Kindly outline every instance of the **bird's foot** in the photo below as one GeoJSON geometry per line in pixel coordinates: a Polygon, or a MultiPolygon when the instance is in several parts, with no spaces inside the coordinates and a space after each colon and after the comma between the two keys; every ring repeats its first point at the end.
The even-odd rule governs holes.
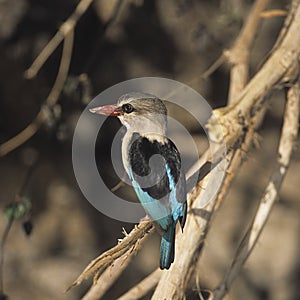
{"type": "Polygon", "coordinates": [[[139,222],[139,223],[148,222],[152,221],[150,217],[147,215],[146,216],[140,219],[139,222]]]}

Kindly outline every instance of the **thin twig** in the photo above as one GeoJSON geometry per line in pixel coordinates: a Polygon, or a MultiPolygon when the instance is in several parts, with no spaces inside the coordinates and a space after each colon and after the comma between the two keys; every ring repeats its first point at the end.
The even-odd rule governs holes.
{"type": "Polygon", "coordinates": [[[276,17],[281,17],[286,16],[288,12],[284,10],[278,9],[274,9],[270,10],[264,11],[260,13],[261,18],[265,18],[266,19],[276,17]]]}
{"type": "MultiPolygon", "coordinates": [[[[118,278],[126,268],[130,262],[133,257],[133,253],[132,249],[129,249],[128,251],[114,261],[112,265],[104,271],[101,275],[95,282],[81,300],[89,300],[100,299],[118,278]]],[[[139,247],[143,244],[146,239],[144,239],[139,241],[139,247]]]]}
{"type": "MultiPolygon", "coordinates": [[[[36,76],[36,75],[42,66],[63,40],[64,40],[64,46],[60,66],[63,76],[64,69],[68,71],[70,63],[66,61],[70,58],[70,60],[73,47],[74,33],[74,29],[81,16],[84,14],[93,1],[94,0],[81,0],[74,11],[68,19],[62,24],[57,32],[50,41],[40,53],[30,67],[30,68],[25,71],[25,77],[30,79],[36,76]],[[71,50],[69,55],[65,55],[63,54],[69,50],[71,50]],[[72,44],[72,49],[65,49],[72,44]]],[[[34,120],[24,129],[18,134],[1,145],[0,146],[0,157],[5,155],[17,148],[34,136],[46,120],[46,118],[42,108],[34,120]]],[[[57,101],[63,87],[66,77],[67,79],[68,72],[64,73],[65,79],[57,80],[59,76],[57,76],[56,81],[50,93],[45,102],[49,105],[54,105],[57,101]]],[[[112,24],[118,19],[120,12],[128,3],[120,0],[117,4],[112,16],[104,26],[104,33],[106,33],[112,24]]]]}
{"type": "MultiPolygon", "coordinates": [[[[245,145],[250,145],[255,136],[254,132],[260,120],[259,115],[262,115],[267,103],[262,101],[276,84],[280,83],[285,74],[297,60],[299,53],[299,49],[297,46],[299,41],[298,28],[300,9],[296,4],[290,12],[292,22],[288,29],[284,29],[285,33],[280,42],[278,47],[269,58],[267,62],[240,94],[239,97],[232,106],[214,111],[214,115],[220,118],[217,120],[221,123],[226,142],[230,150],[237,147],[241,147],[244,136],[246,131],[254,130],[249,134],[249,139],[245,145]],[[287,56],[286,49],[290,49],[287,56]],[[274,69],[274,64],[278,67],[274,69]]],[[[204,180],[201,184],[196,186],[192,193],[188,196],[191,209],[190,209],[185,230],[183,234],[178,234],[176,238],[176,252],[181,254],[175,256],[175,261],[170,270],[162,273],[162,277],[154,294],[153,299],[173,298],[176,299],[182,297],[187,283],[195,266],[195,261],[198,259],[208,227],[211,216],[214,211],[216,202],[213,199],[205,208],[205,210],[200,208],[201,199],[209,189],[214,187],[206,187],[203,183],[207,182],[208,176],[214,178],[214,173],[218,169],[214,169],[204,180]],[[189,251],[185,251],[188,247],[189,251]]],[[[215,125],[210,119],[210,134],[214,133],[215,125]]],[[[236,156],[242,161],[244,148],[236,156]]],[[[217,132],[214,137],[219,137],[217,132]]],[[[224,142],[224,140],[219,140],[220,142],[224,142]]],[[[241,164],[236,163],[237,166],[241,164]]]]}
{"type": "Polygon", "coordinates": [[[90,263],[73,283],[67,290],[67,291],[73,287],[79,285],[82,281],[87,279],[94,275],[95,282],[99,277],[104,271],[106,269],[113,264],[115,260],[119,258],[125,254],[127,255],[128,251],[137,251],[139,247],[135,248],[141,240],[154,231],[154,227],[152,222],[143,222],[137,226],[127,235],[114,247],[108,250],[99,256],[90,263]]]}
{"type": "Polygon", "coordinates": [[[13,223],[14,219],[14,214],[12,213],[9,218],[5,228],[3,234],[1,241],[0,248],[1,253],[0,254],[0,295],[4,295],[4,265],[5,247],[8,235],[13,223]]]}
{"type": "Polygon", "coordinates": [[[37,116],[32,123],[31,122],[28,126],[15,136],[7,141],[0,145],[0,157],[4,156],[10,152],[17,148],[31,138],[39,129],[44,121],[44,115],[42,111],[40,111],[37,116]]]}
{"type": "Polygon", "coordinates": [[[222,299],[227,293],[236,277],[237,277],[242,267],[253,250],[262,231],[265,225],[277,198],[281,187],[282,182],[286,174],[290,161],[294,144],[298,132],[299,104],[300,98],[299,81],[290,88],[288,92],[286,108],[278,152],[278,158],[269,182],[261,199],[260,204],[250,227],[247,231],[240,244],[238,247],[234,260],[230,268],[214,293],[214,299],[217,300],[222,299]]]}
{"type": "Polygon", "coordinates": [[[251,46],[254,40],[255,35],[261,19],[260,15],[267,5],[270,0],[257,0],[253,6],[245,23],[234,45],[231,49],[224,51],[224,54],[232,65],[230,73],[230,81],[231,83],[229,89],[228,104],[232,103],[237,100],[238,97],[245,86],[248,80],[249,68],[249,55],[251,46]]]}
{"type": "MultiPolygon", "coordinates": [[[[58,72],[55,82],[48,96],[45,101],[45,105],[50,107],[55,105],[58,100],[68,74],[69,69],[72,55],[73,46],[74,38],[74,34],[73,30],[70,30],[64,41],[62,55],[61,60],[58,72]]],[[[44,109],[43,105],[33,122],[30,124],[18,134],[4,143],[0,145],[0,157],[4,156],[18,147],[24,143],[28,140],[34,135],[35,135],[42,125],[46,120],[44,109]]]]}
{"type": "MultiPolygon", "coordinates": [[[[249,72],[249,49],[252,44],[259,25],[259,18],[260,14],[266,6],[268,1],[262,0],[258,0],[254,5],[233,47],[226,51],[226,55],[230,60],[232,64],[231,66],[230,77],[228,104],[232,103],[239,98],[238,96],[244,88],[248,80],[249,72]]],[[[227,158],[230,163],[229,164],[223,186],[218,195],[217,204],[217,209],[227,194],[232,182],[232,181],[243,162],[246,154],[252,142],[256,127],[251,126],[242,140],[241,146],[234,151],[234,153],[229,153],[227,158]]],[[[252,124],[256,124],[255,120],[252,124]]]]}
{"type": "Polygon", "coordinates": [[[229,165],[226,171],[226,174],[223,185],[218,194],[216,208],[219,208],[222,203],[226,197],[233,181],[239,170],[244,161],[246,160],[248,152],[255,139],[255,133],[258,127],[259,127],[260,121],[263,117],[265,113],[266,108],[260,111],[260,112],[254,120],[254,121],[248,129],[245,135],[239,148],[228,154],[229,165]]]}
{"type": "Polygon", "coordinates": [[[61,25],[59,29],[45,47],[39,54],[32,64],[25,72],[25,78],[31,79],[36,76],[39,71],[44,64],[50,56],[56,49],[59,45],[68,35],[72,31],[73,31],[77,23],[81,17],[86,11],[94,0],[81,0],[74,11],[66,21],[61,25]]]}
{"type": "Polygon", "coordinates": [[[146,295],[156,286],[160,279],[163,271],[159,269],[157,269],[154,271],[144,279],[124,294],[120,297],[116,299],[119,300],[126,300],[139,299],[145,296],[146,295]]]}
{"type": "MultiPolygon", "coordinates": [[[[258,0],[252,9],[234,45],[230,49],[226,50],[215,60],[211,66],[201,74],[200,78],[205,80],[221,66],[227,59],[231,65],[231,78],[229,91],[230,91],[229,99],[229,103],[232,103],[236,97],[242,90],[246,84],[248,80],[249,67],[248,65],[250,48],[253,43],[260,21],[260,18],[264,8],[270,0],[258,0]]],[[[199,76],[195,77],[195,78],[188,81],[187,84],[192,85],[195,81],[199,80],[199,76]]]]}
{"type": "Polygon", "coordinates": [[[36,158],[35,160],[33,160],[25,174],[24,178],[18,191],[15,196],[15,200],[11,203],[12,209],[9,215],[8,216],[8,220],[3,233],[0,244],[0,296],[5,294],[4,293],[4,267],[5,247],[6,243],[9,233],[14,222],[16,218],[15,217],[15,212],[17,208],[17,206],[22,199],[27,187],[33,172],[37,162],[36,158]]]}
{"type": "MultiPolygon", "coordinates": [[[[91,300],[100,299],[106,292],[111,286],[119,277],[129,264],[133,257],[136,253],[142,246],[153,231],[149,232],[144,237],[137,240],[134,245],[112,263],[110,267],[105,270],[98,278],[94,279],[94,284],[85,295],[81,300],[91,300]]],[[[142,226],[139,226],[139,230],[144,230],[142,226]]]]}
{"type": "Polygon", "coordinates": [[[204,79],[208,78],[211,74],[215,72],[226,60],[226,58],[224,54],[221,54],[218,58],[206,71],[202,73],[201,78],[204,79]]]}
{"type": "Polygon", "coordinates": [[[233,104],[226,107],[214,110],[214,115],[218,121],[211,119],[208,121],[209,135],[212,140],[216,142],[225,142],[229,149],[235,145],[240,137],[252,121],[253,116],[263,107],[266,105],[265,99],[274,87],[278,87],[296,75],[291,70],[298,65],[298,59],[300,52],[299,43],[300,45],[300,35],[299,31],[300,23],[300,5],[299,1],[294,1],[290,12],[287,19],[291,20],[288,28],[283,27],[284,35],[279,34],[280,41],[277,46],[276,50],[273,51],[265,63],[262,67],[245,87],[242,91],[237,100],[233,104]],[[215,127],[219,128],[220,125],[222,128],[223,135],[215,134],[215,127]]]}
{"type": "MultiPolygon", "coordinates": [[[[214,114],[217,118],[217,123],[215,119],[209,119],[209,135],[212,141],[223,143],[226,142],[228,148],[239,147],[241,137],[244,137],[245,129],[249,129],[251,124],[255,121],[255,117],[267,104],[267,102],[261,102],[272,88],[279,83],[284,76],[297,62],[300,50],[297,43],[300,42],[300,35],[298,30],[300,23],[300,9],[299,5],[294,5],[290,13],[293,17],[293,21],[286,32],[278,48],[272,54],[262,68],[243,90],[236,101],[231,106],[213,111],[214,114]],[[224,137],[215,129],[221,125],[224,137]]],[[[184,234],[178,237],[176,244],[181,257],[175,256],[175,261],[169,272],[164,273],[155,291],[152,299],[180,299],[183,295],[191,271],[193,271],[195,257],[198,258],[203,240],[201,236],[205,235],[209,222],[203,222],[206,220],[201,219],[193,226],[188,224],[193,218],[189,217],[186,226],[184,234]],[[189,238],[193,239],[193,244],[189,244],[189,238]],[[200,231],[197,224],[202,224],[201,231],[200,231]],[[188,238],[184,235],[188,232],[188,238]],[[195,232],[201,233],[196,236],[195,232]]],[[[209,220],[210,216],[214,209],[214,203],[210,202],[206,210],[205,216],[209,220]]]]}
{"type": "Polygon", "coordinates": [[[56,79],[54,84],[46,101],[46,103],[50,106],[51,106],[55,105],[58,100],[59,96],[63,89],[65,81],[67,77],[71,61],[73,48],[74,40],[74,32],[73,30],[69,30],[67,35],[65,37],[63,50],[62,54],[61,61],[56,79]]]}

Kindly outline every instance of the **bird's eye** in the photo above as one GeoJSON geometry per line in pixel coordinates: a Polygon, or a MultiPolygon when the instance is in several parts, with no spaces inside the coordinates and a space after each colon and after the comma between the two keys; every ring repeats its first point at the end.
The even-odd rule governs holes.
{"type": "Polygon", "coordinates": [[[126,113],[130,113],[134,111],[134,107],[132,105],[127,103],[127,104],[122,105],[122,111],[126,113]]]}

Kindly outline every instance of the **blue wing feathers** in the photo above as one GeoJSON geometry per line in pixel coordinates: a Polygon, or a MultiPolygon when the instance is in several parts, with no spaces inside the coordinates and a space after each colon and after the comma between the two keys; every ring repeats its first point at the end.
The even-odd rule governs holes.
{"type": "Polygon", "coordinates": [[[179,153],[175,145],[169,139],[164,145],[157,141],[151,141],[144,137],[139,136],[132,144],[129,152],[130,166],[128,173],[133,185],[135,191],[146,212],[165,232],[162,237],[160,252],[160,269],[168,269],[174,260],[175,242],[175,234],[177,221],[179,220],[182,230],[185,224],[187,210],[185,177],[181,170],[181,161],[179,153]],[[157,183],[152,186],[146,188],[141,178],[145,176],[152,176],[156,179],[158,175],[155,171],[150,169],[149,160],[153,154],[160,154],[164,159],[164,167],[165,173],[159,180],[152,181],[157,183]]]}
{"type": "Polygon", "coordinates": [[[133,187],[137,195],[147,214],[160,225],[163,230],[167,229],[170,223],[170,213],[169,208],[163,205],[157,200],[153,198],[146,192],[141,189],[138,183],[134,180],[132,181],[133,187]]]}
{"type": "Polygon", "coordinates": [[[160,268],[163,269],[169,269],[170,265],[172,264],[174,260],[175,250],[175,234],[176,224],[174,221],[162,237],[160,251],[160,268]]]}

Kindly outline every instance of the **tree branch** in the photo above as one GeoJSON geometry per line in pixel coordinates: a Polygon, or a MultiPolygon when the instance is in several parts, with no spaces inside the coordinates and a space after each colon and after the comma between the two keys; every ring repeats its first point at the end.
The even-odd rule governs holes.
{"type": "MultiPolygon", "coordinates": [[[[81,300],[87,300],[100,299],[111,286],[118,278],[126,268],[130,262],[136,252],[129,249],[128,251],[114,261],[109,268],[106,269],[95,282],[81,300]]],[[[139,247],[141,247],[142,243],[146,240],[146,238],[139,241],[139,247]]],[[[146,236],[145,237],[149,236],[149,234],[146,236]]],[[[136,248],[135,246],[135,250],[137,250],[136,248]]]]}
{"type": "Polygon", "coordinates": [[[243,131],[253,122],[253,118],[265,104],[265,99],[273,88],[281,86],[294,77],[298,73],[290,70],[295,70],[294,66],[298,66],[298,59],[300,52],[299,43],[300,45],[300,35],[299,31],[300,23],[300,9],[299,1],[295,1],[287,19],[289,22],[283,28],[284,36],[279,35],[280,42],[275,50],[271,54],[265,63],[262,67],[245,87],[239,96],[236,102],[226,107],[214,110],[215,119],[211,118],[208,123],[209,135],[211,140],[219,143],[226,142],[228,150],[237,143],[239,138],[243,135],[243,131]],[[218,129],[221,124],[223,135],[220,135],[218,129]]]}
{"type": "MultiPolygon", "coordinates": [[[[281,82],[291,68],[298,63],[300,38],[299,30],[300,22],[300,8],[298,3],[292,7],[290,12],[291,18],[291,23],[278,47],[270,56],[264,65],[244,89],[234,103],[224,108],[214,110],[214,115],[217,119],[210,118],[208,125],[210,139],[214,142],[221,143],[226,142],[228,149],[240,147],[241,143],[245,138],[245,128],[249,133],[246,141],[248,146],[253,140],[255,131],[260,121],[259,115],[263,113],[266,106],[264,99],[273,87],[281,82]],[[223,135],[220,135],[218,129],[220,123],[222,127],[223,135]]],[[[175,261],[169,272],[163,273],[162,277],[157,287],[152,299],[181,299],[194,266],[193,262],[198,258],[211,214],[214,209],[214,202],[210,202],[208,207],[205,207],[208,222],[200,218],[197,223],[193,224],[192,223],[195,216],[189,216],[184,234],[178,237],[176,252],[180,253],[180,257],[176,256],[175,261]],[[189,237],[193,243],[189,243],[189,237]],[[197,224],[203,225],[198,228],[197,224]],[[188,238],[185,234],[188,231],[188,238]]],[[[241,152],[236,154],[238,158],[236,165],[237,167],[242,161],[241,152]]],[[[192,208],[199,209],[200,205],[192,208]]],[[[287,78],[291,80],[294,78],[287,78]]]]}
{"type": "MultiPolygon", "coordinates": [[[[229,154],[224,158],[221,153],[218,157],[222,159],[218,167],[208,174],[192,191],[188,196],[188,200],[190,209],[184,233],[176,235],[176,252],[181,254],[175,256],[175,260],[169,271],[155,271],[120,298],[132,297],[136,299],[143,296],[159,282],[152,299],[180,299],[184,294],[187,284],[193,273],[196,261],[199,257],[210,222],[212,214],[224,198],[232,181],[244,159],[245,155],[255,138],[255,133],[264,115],[267,105],[266,98],[271,89],[277,86],[293,80],[296,73],[289,70],[298,62],[300,38],[298,31],[300,24],[300,14],[299,3],[295,0],[286,20],[286,24],[281,31],[273,51],[266,62],[248,84],[244,87],[248,79],[248,52],[258,27],[260,15],[268,1],[258,0],[257,1],[240,36],[235,44],[231,49],[235,58],[235,63],[231,73],[231,84],[232,88],[230,105],[224,108],[214,110],[213,117],[208,121],[209,138],[216,144],[225,142],[229,150],[229,154]],[[224,168],[227,162],[230,162],[225,179],[217,197],[212,200],[202,209],[203,198],[208,196],[214,186],[205,186],[209,179],[217,177],[218,168],[224,168]],[[242,68],[241,81],[235,81],[236,76],[242,68]],[[216,129],[221,123],[223,136],[216,129]],[[139,292],[140,287],[146,283],[146,288],[139,292]]],[[[194,169],[208,161],[210,156],[206,153],[205,158],[194,169]]],[[[79,279],[76,284],[80,283],[79,279]]]]}
{"type": "Polygon", "coordinates": [[[276,163],[269,182],[262,197],[257,211],[253,221],[242,240],[238,248],[231,266],[224,278],[217,288],[214,293],[214,299],[217,300],[222,299],[227,293],[236,277],[237,277],[242,267],[254,248],[271,212],[279,193],[281,185],[287,171],[290,161],[294,144],[298,133],[299,105],[300,98],[299,81],[288,90],[286,107],[283,126],[279,145],[277,162],[276,163]]]}
{"type": "Polygon", "coordinates": [[[86,11],[94,0],[81,0],[74,11],[66,21],[61,25],[59,29],[45,47],[39,54],[32,64],[25,72],[25,78],[31,79],[36,76],[39,71],[44,64],[60,44],[68,35],[72,31],[73,31],[77,23],[81,17],[86,11]]]}
{"type": "Polygon", "coordinates": [[[73,49],[74,33],[72,29],[66,36],[64,41],[62,55],[60,64],[57,76],[54,84],[48,96],[45,101],[45,104],[41,108],[35,119],[24,129],[18,134],[9,140],[4,143],[0,145],[0,157],[4,156],[18,147],[24,143],[32,137],[40,128],[47,118],[44,110],[48,107],[53,107],[57,102],[60,94],[63,88],[65,81],[67,77],[71,61],[72,53],[73,49]]]}
{"type": "Polygon", "coordinates": [[[158,268],[154,271],[148,276],[128,291],[116,300],[126,300],[139,299],[143,297],[144,296],[156,286],[160,279],[163,271],[158,268]]]}
{"type": "Polygon", "coordinates": [[[73,283],[67,290],[67,291],[73,287],[79,285],[82,281],[94,276],[94,284],[99,279],[104,270],[113,265],[116,260],[121,257],[125,255],[127,259],[131,255],[135,254],[138,249],[140,244],[142,243],[146,236],[150,234],[154,231],[154,227],[152,222],[143,222],[138,225],[136,225],[132,231],[128,234],[125,233],[125,237],[114,247],[108,250],[95,259],[90,263],[73,283]]]}
{"type": "MultiPolygon", "coordinates": [[[[55,105],[63,88],[65,81],[67,77],[73,48],[74,36],[74,31],[76,24],[89,7],[94,0],[81,0],[74,11],[66,21],[62,24],[57,32],[41,52],[29,68],[25,72],[25,77],[31,79],[36,76],[38,72],[50,56],[56,49],[63,40],[64,42],[62,56],[58,73],[56,80],[52,88],[50,93],[45,101],[45,104],[39,112],[34,120],[24,129],[18,134],[4,143],[0,145],[0,157],[5,155],[17,148],[27,141],[33,136],[35,135],[47,118],[43,108],[55,105]]],[[[104,26],[104,33],[107,32],[111,25],[115,22],[119,15],[121,10],[128,1],[124,2],[119,0],[111,17],[104,26]]]]}
{"type": "Polygon", "coordinates": [[[261,14],[267,5],[270,0],[257,0],[253,6],[245,23],[234,45],[231,49],[224,51],[224,54],[229,61],[232,65],[230,72],[231,82],[229,89],[228,103],[230,104],[236,101],[248,81],[249,71],[249,57],[250,49],[252,45],[259,25],[261,20],[261,14]]]}

